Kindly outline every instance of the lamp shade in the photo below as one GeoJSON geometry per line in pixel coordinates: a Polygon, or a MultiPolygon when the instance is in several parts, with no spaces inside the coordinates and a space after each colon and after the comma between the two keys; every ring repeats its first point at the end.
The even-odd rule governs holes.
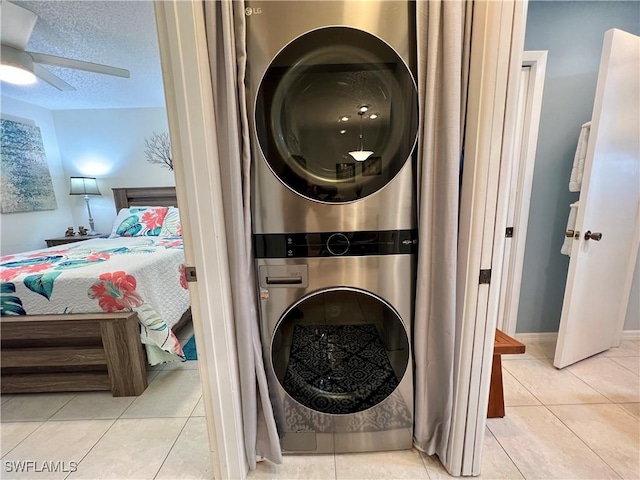
{"type": "Polygon", "coordinates": [[[90,177],[70,177],[71,183],[70,191],[70,195],[101,195],[98,187],[96,178],[90,177]]]}

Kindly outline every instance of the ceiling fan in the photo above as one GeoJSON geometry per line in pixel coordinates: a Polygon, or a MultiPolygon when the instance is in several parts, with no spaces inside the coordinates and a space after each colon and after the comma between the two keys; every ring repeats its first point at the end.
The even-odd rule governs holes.
{"type": "Polygon", "coordinates": [[[0,57],[0,80],[19,85],[26,85],[35,83],[37,77],[61,91],[74,91],[75,88],[46,69],[41,65],[47,65],[80,70],[126,78],[130,77],[129,70],[110,66],[34,52],[29,52],[25,50],[38,17],[35,13],[7,1],[1,0],[0,37],[1,48],[0,57]]]}

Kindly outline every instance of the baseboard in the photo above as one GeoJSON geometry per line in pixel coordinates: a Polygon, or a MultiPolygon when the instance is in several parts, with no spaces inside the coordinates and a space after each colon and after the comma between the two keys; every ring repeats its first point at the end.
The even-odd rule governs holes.
{"type": "Polygon", "coordinates": [[[515,335],[515,338],[519,341],[526,344],[529,342],[553,342],[557,341],[558,332],[542,332],[540,333],[520,333],[515,335]]]}
{"type": "Polygon", "coordinates": [[[640,330],[624,330],[622,335],[622,339],[625,340],[640,340],[640,330]]]}
{"type": "MultiPolygon", "coordinates": [[[[532,342],[553,342],[557,341],[558,332],[542,332],[540,333],[519,333],[515,335],[515,338],[523,343],[532,342]]],[[[640,330],[624,330],[622,336],[622,340],[640,340],[640,330]]]]}

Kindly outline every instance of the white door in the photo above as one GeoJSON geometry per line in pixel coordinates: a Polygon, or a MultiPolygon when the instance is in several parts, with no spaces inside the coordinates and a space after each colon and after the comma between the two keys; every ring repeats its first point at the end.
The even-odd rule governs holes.
{"type": "Polygon", "coordinates": [[[634,268],[638,242],[635,226],[638,222],[640,189],[640,97],[638,83],[640,76],[640,37],[613,28],[606,32],[598,79],[578,213],[573,243],[554,363],[556,367],[561,368],[610,348],[622,328],[624,311],[628,301],[630,276],[628,270],[634,268]]]}

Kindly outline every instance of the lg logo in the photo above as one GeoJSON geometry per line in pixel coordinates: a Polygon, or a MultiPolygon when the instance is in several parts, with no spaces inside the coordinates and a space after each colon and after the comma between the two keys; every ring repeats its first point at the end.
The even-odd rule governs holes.
{"type": "Polygon", "coordinates": [[[262,13],[262,8],[260,7],[256,7],[254,8],[250,7],[246,7],[245,10],[245,15],[248,16],[255,15],[253,14],[258,15],[262,13]]]}

